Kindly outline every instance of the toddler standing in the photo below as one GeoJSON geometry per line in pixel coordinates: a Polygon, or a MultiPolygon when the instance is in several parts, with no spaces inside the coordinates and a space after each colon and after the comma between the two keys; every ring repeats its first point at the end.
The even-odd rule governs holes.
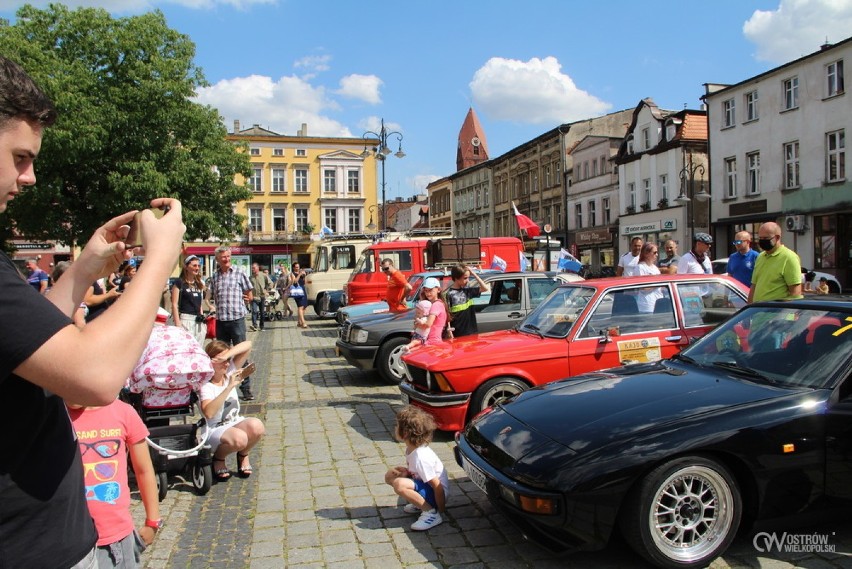
{"type": "Polygon", "coordinates": [[[398,466],[391,469],[385,475],[385,482],[392,486],[395,492],[408,502],[403,509],[406,513],[420,513],[419,519],[410,526],[414,531],[424,531],[441,524],[443,520],[441,514],[445,509],[446,500],[449,495],[449,485],[447,472],[437,454],[428,446],[432,439],[436,424],[432,416],[419,408],[410,405],[403,408],[396,416],[395,438],[406,444],[406,466],[398,466]]]}
{"type": "Polygon", "coordinates": [[[417,302],[415,306],[415,310],[414,329],[412,333],[412,339],[410,343],[405,346],[405,352],[410,351],[412,348],[421,346],[426,344],[431,327],[428,323],[428,319],[432,303],[425,299],[417,302]]]}

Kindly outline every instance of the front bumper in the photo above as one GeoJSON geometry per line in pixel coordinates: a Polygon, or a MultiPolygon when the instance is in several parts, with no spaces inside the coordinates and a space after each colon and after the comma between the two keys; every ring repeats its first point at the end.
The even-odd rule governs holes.
{"type": "Polygon", "coordinates": [[[376,355],[378,348],[377,346],[365,346],[355,345],[338,339],[335,344],[338,354],[344,357],[347,362],[357,368],[363,370],[373,370],[376,355]]]}
{"type": "Polygon", "coordinates": [[[471,394],[467,393],[434,394],[423,392],[417,389],[410,383],[404,380],[399,386],[404,403],[410,403],[427,411],[434,417],[440,430],[447,431],[460,431],[464,426],[471,394]]]}

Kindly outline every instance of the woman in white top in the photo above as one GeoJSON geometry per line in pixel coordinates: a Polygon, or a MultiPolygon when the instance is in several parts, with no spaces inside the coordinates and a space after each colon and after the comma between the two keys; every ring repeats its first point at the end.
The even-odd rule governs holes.
{"type": "Polygon", "coordinates": [[[265,431],[265,427],[259,419],[251,417],[242,417],[239,413],[240,407],[236,389],[242,381],[242,368],[250,353],[252,345],[250,341],[245,341],[232,347],[221,341],[215,340],[208,343],[205,349],[213,364],[214,374],[210,382],[202,386],[200,394],[201,409],[210,426],[209,444],[213,450],[213,470],[217,479],[226,480],[231,476],[225,461],[229,454],[236,452],[238,473],[244,478],[253,474],[248,455],[265,431]]]}
{"type": "MultiPolygon", "coordinates": [[[[658,254],[658,245],[651,243],[645,243],[640,252],[635,276],[660,275],[659,269],[656,265],[658,254]]],[[[653,312],[658,299],[663,297],[662,287],[655,286],[639,290],[636,299],[639,312],[645,313],[649,313],[653,312]]]]}

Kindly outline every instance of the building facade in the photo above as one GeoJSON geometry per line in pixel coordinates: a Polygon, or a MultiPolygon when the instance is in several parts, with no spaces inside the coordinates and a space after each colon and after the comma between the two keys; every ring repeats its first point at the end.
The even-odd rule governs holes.
{"type": "Polygon", "coordinates": [[[452,182],[448,177],[444,177],[427,184],[427,190],[430,216],[429,217],[429,227],[437,229],[447,229],[452,233],[454,232],[452,206],[452,182]]]}
{"type": "Polygon", "coordinates": [[[803,266],[836,275],[844,289],[852,284],[852,187],[845,168],[845,134],[852,126],[852,99],[845,94],[844,60],[852,60],[852,37],[833,45],[825,44],[819,51],[730,86],[707,84],[705,98],[708,108],[713,231],[717,242],[729,243],[738,230],[746,229],[754,234],[763,222],[774,221],[782,225],[784,243],[799,254],[803,266]]]}

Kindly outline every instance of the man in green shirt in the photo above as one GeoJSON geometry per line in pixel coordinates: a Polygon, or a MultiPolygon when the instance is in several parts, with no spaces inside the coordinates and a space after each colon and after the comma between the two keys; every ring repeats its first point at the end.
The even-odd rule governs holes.
{"type": "Polygon", "coordinates": [[[260,332],[264,330],[264,323],[266,319],[265,308],[265,301],[269,291],[272,287],[271,278],[261,271],[258,263],[253,263],[252,268],[252,274],[250,281],[252,288],[252,324],[251,329],[254,331],[258,330],[258,324],[260,332]]]}
{"type": "Polygon", "coordinates": [[[748,299],[748,303],[770,300],[792,299],[801,298],[802,294],[800,259],[796,253],[783,245],[781,241],[781,230],[779,224],[772,222],[762,224],[758,232],[758,243],[763,252],[757,257],[752,277],[752,284],[748,299]]]}

